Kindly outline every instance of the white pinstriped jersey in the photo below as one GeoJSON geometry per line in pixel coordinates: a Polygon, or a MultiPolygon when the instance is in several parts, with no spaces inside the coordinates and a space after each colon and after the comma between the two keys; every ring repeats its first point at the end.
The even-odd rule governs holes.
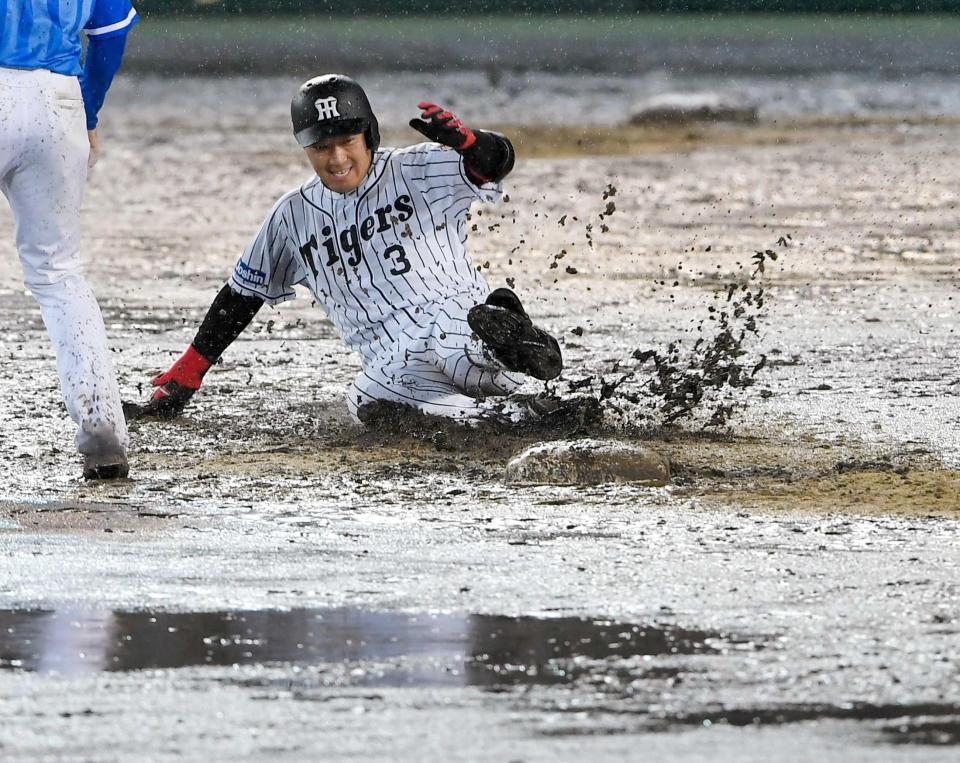
{"type": "Polygon", "coordinates": [[[364,362],[393,355],[406,342],[404,338],[433,323],[431,305],[457,295],[469,295],[481,303],[490,290],[466,254],[466,215],[474,200],[497,201],[503,192],[498,183],[477,187],[467,178],[461,155],[436,143],[423,143],[405,148],[384,148],[375,152],[370,171],[360,187],[344,195],[327,189],[316,176],[278,201],[242,255],[229,282],[234,291],[275,304],[295,297],[294,285],[307,286],[348,345],[359,352],[364,362]]]}

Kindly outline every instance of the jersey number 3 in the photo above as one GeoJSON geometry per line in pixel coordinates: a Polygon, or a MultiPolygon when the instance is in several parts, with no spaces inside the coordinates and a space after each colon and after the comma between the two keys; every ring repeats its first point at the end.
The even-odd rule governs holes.
{"type": "MultiPolygon", "coordinates": [[[[411,264],[407,257],[403,246],[394,243],[383,252],[383,258],[395,261],[396,267],[391,268],[389,272],[395,276],[403,275],[411,270],[411,264]]],[[[316,278],[319,274],[312,252],[318,248],[316,236],[312,235],[308,241],[299,248],[299,253],[316,278]]],[[[331,267],[339,259],[336,255],[332,255],[326,264],[331,267]]],[[[348,261],[351,265],[359,264],[359,256],[356,263],[348,261]]]]}
{"type": "Polygon", "coordinates": [[[402,246],[398,244],[394,244],[387,248],[383,253],[384,259],[395,259],[397,267],[391,268],[390,273],[395,276],[403,275],[411,270],[411,265],[402,246]]]}

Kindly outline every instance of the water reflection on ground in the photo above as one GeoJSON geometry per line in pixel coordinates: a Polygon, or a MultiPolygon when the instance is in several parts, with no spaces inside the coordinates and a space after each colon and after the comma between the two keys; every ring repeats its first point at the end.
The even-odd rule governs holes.
{"type": "Polygon", "coordinates": [[[720,633],[571,617],[545,618],[458,614],[412,614],[342,608],[325,610],[237,611],[178,613],[69,610],[9,610],[0,612],[0,668],[70,675],[102,671],[124,671],[210,665],[364,663],[410,658],[438,666],[436,670],[410,669],[381,672],[379,683],[390,685],[487,685],[525,683],[559,683],[573,678],[578,661],[644,655],[716,653],[725,642],[720,633]]]}

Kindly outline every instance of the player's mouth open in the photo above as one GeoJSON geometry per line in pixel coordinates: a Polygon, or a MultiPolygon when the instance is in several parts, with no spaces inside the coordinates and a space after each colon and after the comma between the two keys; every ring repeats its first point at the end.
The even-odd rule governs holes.
{"type": "Polygon", "coordinates": [[[332,176],[337,177],[344,177],[348,175],[352,170],[352,166],[340,171],[328,170],[332,176]]]}

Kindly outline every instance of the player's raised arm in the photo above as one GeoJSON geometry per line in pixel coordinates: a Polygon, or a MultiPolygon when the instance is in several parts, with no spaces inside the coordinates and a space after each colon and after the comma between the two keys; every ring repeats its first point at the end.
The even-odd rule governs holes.
{"type": "Polygon", "coordinates": [[[152,380],[152,384],[156,387],[149,401],[144,405],[125,404],[125,412],[128,418],[151,416],[167,419],[179,416],[193,395],[200,387],[205,374],[249,324],[265,302],[261,299],[236,293],[229,285],[225,285],[213,301],[193,341],[184,353],[169,369],[152,380]]]}
{"type": "Polygon", "coordinates": [[[418,105],[422,112],[421,117],[410,120],[410,126],[433,141],[456,150],[463,156],[464,166],[471,181],[478,186],[491,182],[499,182],[513,169],[515,157],[513,146],[507,138],[499,133],[466,127],[457,117],[443,107],[427,101],[422,101],[418,105]]]}

